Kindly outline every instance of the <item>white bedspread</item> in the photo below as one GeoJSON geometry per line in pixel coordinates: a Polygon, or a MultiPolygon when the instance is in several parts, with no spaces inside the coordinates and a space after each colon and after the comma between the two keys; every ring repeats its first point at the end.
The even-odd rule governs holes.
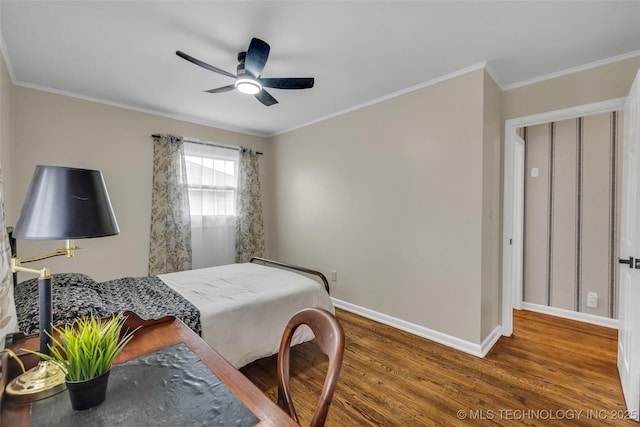
{"type": "MultiPolygon", "coordinates": [[[[195,305],[200,311],[202,331],[202,338],[233,365],[238,368],[258,359],[277,353],[279,345],[285,326],[293,314],[302,308],[311,307],[325,308],[333,313],[334,309],[330,299],[323,285],[309,278],[293,272],[251,263],[227,265],[159,275],[161,280],[195,305]]],[[[293,345],[313,339],[313,335],[308,327],[300,327],[294,336],[293,345]]]]}

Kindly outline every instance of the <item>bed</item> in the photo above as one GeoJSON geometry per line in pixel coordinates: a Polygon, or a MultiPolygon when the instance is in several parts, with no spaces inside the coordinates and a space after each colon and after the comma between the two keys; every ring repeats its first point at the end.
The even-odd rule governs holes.
{"type": "MultiPolygon", "coordinates": [[[[263,357],[277,353],[280,340],[287,322],[294,313],[305,307],[319,307],[335,312],[329,296],[328,281],[320,272],[261,258],[254,258],[248,263],[236,264],[144,277],[127,277],[98,283],[84,274],[74,273],[52,274],[52,308],[54,325],[66,324],[79,316],[94,314],[102,317],[125,310],[134,311],[143,318],[155,318],[165,315],[173,315],[179,318],[237,368],[263,357]],[[307,275],[315,275],[319,281],[312,279],[307,275]]],[[[37,289],[37,279],[29,279],[16,285],[14,289],[16,308],[20,330],[26,334],[37,333],[39,328],[37,289]]],[[[293,345],[314,339],[311,330],[305,327],[299,329],[294,337],[293,345]]]]}

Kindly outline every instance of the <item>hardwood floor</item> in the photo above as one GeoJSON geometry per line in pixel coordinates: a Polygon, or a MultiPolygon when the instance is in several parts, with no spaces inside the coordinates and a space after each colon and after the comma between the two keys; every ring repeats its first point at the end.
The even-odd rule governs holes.
{"type": "MultiPolygon", "coordinates": [[[[346,349],[342,370],[326,426],[419,426],[524,425],[637,426],[634,421],[624,419],[625,407],[616,367],[617,330],[525,311],[514,311],[514,334],[510,337],[502,337],[487,356],[482,359],[372,321],[342,310],[336,310],[346,332],[346,349]]],[[[291,354],[291,390],[302,425],[307,425],[315,408],[326,370],[326,358],[312,342],[293,347],[291,354]]],[[[243,368],[242,372],[275,401],[277,392],[276,355],[255,362],[243,368]]]]}

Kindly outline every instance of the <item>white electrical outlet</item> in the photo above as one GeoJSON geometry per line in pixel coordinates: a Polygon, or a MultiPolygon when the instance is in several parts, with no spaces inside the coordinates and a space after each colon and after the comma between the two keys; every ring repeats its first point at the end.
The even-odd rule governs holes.
{"type": "Polygon", "coordinates": [[[593,308],[597,308],[598,302],[598,296],[596,292],[589,292],[587,295],[587,307],[593,308]]]}
{"type": "Polygon", "coordinates": [[[333,282],[337,282],[337,271],[331,271],[331,281],[333,282]]]}

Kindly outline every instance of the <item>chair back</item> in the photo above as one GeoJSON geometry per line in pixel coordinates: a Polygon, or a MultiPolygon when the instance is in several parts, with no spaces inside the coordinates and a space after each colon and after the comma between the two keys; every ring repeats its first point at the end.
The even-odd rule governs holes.
{"type": "Polygon", "coordinates": [[[290,415],[295,421],[299,423],[289,388],[290,345],[295,330],[301,325],[307,325],[315,335],[315,341],[324,354],[328,356],[329,361],[327,373],[323,387],[317,406],[310,424],[311,427],[319,427],[324,425],[337,383],[342,364],[345,344],[344,330],[334,315],[326,310],[318,308],[305,308],[294,315],[287,324],[280,345],[277,365],[278,373],[278,405],[290,415]]]}

